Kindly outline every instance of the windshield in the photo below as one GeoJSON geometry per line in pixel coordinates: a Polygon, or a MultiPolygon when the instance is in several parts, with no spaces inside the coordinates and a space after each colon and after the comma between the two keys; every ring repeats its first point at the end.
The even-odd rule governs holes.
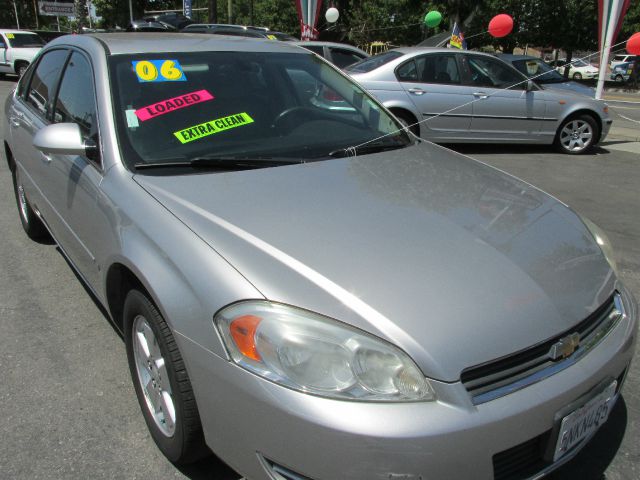
{"type": "Polygon", "coordinates": [[[574,67],[584,67],[591,66],[589,63],[581,59],[576,59],[578,60],[572,60],[571,64],[572,63],[574,67]]]}
{"type": "Polygon", "coordinates": [[[37,34],[21,33],[6,33],[5,35],[7,38],[10,46],[14,48],[36,48],[44,46],[44,42],[37,34]]]}
{"type": "Polygon", "coordinates": [[[395,59],[403,56],[403,53],[396,51],[389,51],[362,60],[346,68],[347,71],[358,73],[366,73],[386,64],[395,59]]]}
{"type": "Polygon", "coordinates": [[[555,83],[564,82],[565,80],[561,74],[545,63],[540,59],[535,59],[531,59],[513,60],[512,63],[516,69],[530,78],[535,78],[535,81],[542,83],[555,83]]]}
{"type": "Polygon", "coordinates": [[[119,138],[126,163],[131,169],[134,165],[185,162],[201,158],[288,159],[298,162],[326,159],[336,156],[336,151],[381,138],[386,144],[400,147],[412,144],[412,139],[382,107],[358,86],[314,55],[305,53],[198,52],[111,56],[110,70],[119,138]]]}

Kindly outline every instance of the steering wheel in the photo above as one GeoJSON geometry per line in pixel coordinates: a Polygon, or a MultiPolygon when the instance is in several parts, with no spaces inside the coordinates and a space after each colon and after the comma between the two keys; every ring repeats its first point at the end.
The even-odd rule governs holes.
{"type": "Polygon", "coordinates": [[[272,123],[272,127],[282,133],[288,133],[304,119],[319,118],[317,110],[309,107],[301,106],[295,106],[286,109],[278,114],[272,123]]]}

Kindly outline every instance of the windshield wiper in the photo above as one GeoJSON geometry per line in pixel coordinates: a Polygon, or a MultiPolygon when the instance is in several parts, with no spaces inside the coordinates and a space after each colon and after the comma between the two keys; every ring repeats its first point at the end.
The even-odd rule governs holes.
{"type": "Polygon", "coordinates": [[[368,154],[404,148],[412,144],[411,143],[399,142],[377,141],[358,146],[352,146],[331,151],[327,156],[335,158],[350,156],[354,156],[358,154],[368,154]]]}
{"type": "Polygon", "coordinates": [[[304,163],[304,161],[298,160],[292,160],[276,159],[269,157],[238,157],[230,156],[228,157],[196,157],[189,160],[179,161],[172,161],[148,163],[137,163],[133,166],[138,170],[164,168],[183,168],[206,169],[235,170],[242,170],[264,168],[295,164],[304,163]]]}

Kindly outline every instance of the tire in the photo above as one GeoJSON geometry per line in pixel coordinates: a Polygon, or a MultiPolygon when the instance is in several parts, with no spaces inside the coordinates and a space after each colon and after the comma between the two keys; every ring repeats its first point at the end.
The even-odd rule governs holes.
{"type": "Polygon", "coordinates": [[[576,80],[582,80],[582,74],[578,72],[577,72],[573,74],[573,79],[576,80]]]}
{"type": "Polygon", "coordinates": [[[170,328],[155,306],[146,295],[137,290],[131,290],[126,297],[123,310],[125,342],[130,372],[140,407],[152,437],[160,450],[171,462],[182,465],[194,462],[211,454],[205,444],[201,423],[192,387],[181,355],[170,328]]]}
{"type": "Polygon", "coordinates": [[[27,197],[17,166],[13,163],[12,174],[14,192],[20,220],[23,228],[28,237],[34,240],[38,240],[48,238],[49,234],[41,219],[37,215],[32,208],[27,197]]]}
{"type": "Polygon", "coordinates": [[[409,113],[402,110],[391,110],[392,112],[404,127],[406,127],[415,135],[419,137],[420,135],[420,126],[417,122],[413,115],[409,113]]]}
{"type": "Polygon", "coordinates": [[[619,75],[616,75],[614,80],[615,80],[616,83],[624,83],[624,77],[622,75],[618,74],[619,75]]]}
{"type": "Polygon", "coordinates": [[[590,115],[585,114],[580,116],[570,117],[564,120],[558,129],[555,140],[555,144],[559,151],[564,153],[576,155],[586,153],[593,148],[600,134],[599,128],[594,118],[590,115]]]}

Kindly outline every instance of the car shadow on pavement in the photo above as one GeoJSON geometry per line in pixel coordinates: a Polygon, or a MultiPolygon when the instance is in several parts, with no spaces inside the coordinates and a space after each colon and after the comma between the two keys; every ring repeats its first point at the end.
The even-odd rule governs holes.
{"type": "Polygon", "coordinates": [[[185,466],[177,466],[178,469],[187,477],[192,480],[239,480],[243,477],[226,465],[224,462],[214,455],[213,455],[198,462],[185,466]]]}
{"type": "Polygon", "coordinates": [[[569,462],[548,476],[548,480],[607,480],[605,472],[615,457],[622,442],[626,429],[628,418],[627,407],[624,399],[621,395],[613,408],[607,421],[598,431],[588,444],[569,462]]]}
{"type": "MultiPolygon", "coordinates": [[[[173,465],[187,477],[193,480],[240,480],[242,476],[233,470],[217,457],[212,454],[211,456],[192,464],[185,466],[173,465]]],[[[102,305],[94,293],[88,286],[82,277],[80,277],[76,270],[58,246],[55,246],[56,250],[66,262],[78,281],[94,304],[110,325],[118,336],[123,340],[123,335],[118,326],[112,321],[111,317],[107,311],[102,305]]],[[[51,240],[50,244],[56,243],[51,240]]]]}

